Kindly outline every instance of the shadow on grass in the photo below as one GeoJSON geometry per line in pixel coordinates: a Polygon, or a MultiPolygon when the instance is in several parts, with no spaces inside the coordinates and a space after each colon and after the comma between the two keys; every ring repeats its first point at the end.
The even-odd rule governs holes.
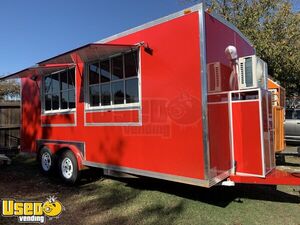
{"type": "MultiPolygon", "coordinates": [[[[76,225],[85,224],[129,224],[138,224],[141,220],[145,224],[160,224],[167,221],[168,224],[172,224],[180,217],[180,213],[184,211],[186,200],[188,199],[201,202],[215,206],[224,208],[232,202],[236,202],[243,203],[243,199],[249,199],[300,204],[300,198],[297,196],[278,191],[273,186],[251,185],[238,185],[235,187],[230,187],[216,186],[209,189],[149,178],[121,178],[99,179],[98,170],[84,171],[83,176],[84,180],[77,186],[73,187],[66,186],[61,184],[61,180],[56,176],[44,177],[39,173],[37,163],[33,158],[27,157],[17,157],[10,166],[0,170],[0,198],[10,198],[30,200],[44,200],[50,195],[55,195],[65,206],[66,210],[59,219],[51,221],[51,224],[72,224],[76,225]],[[175,196],[175,198],[153,193],[155,191],[175,196]],[[165,199],[160,200],[161,197],[165,199]]],[[[2,224],[11,224],[12,219],[8,218],[2,224]]]]}
{"type": "Polygon", "coordinates": [[[149,178],[140,178],[138,179],[117,179],[125,182],[129,186],[136,189],[143,190],[154,190],[170,194],[184,198],[199,201],[220,207],[225,207],[229,204],[234,201],[239,202],[243,202],[239,199],[248,199],[269,201],[276,202],[294,203],[296,204],[300,203],[300,197],[295,195],[290,194],[277,190],[275,186],[269,185],[247,184],[238,184],[234,187],[216,186],[209,188],[205,188],[189,185],[177,183],[155,179],[149,178]]]}
{"type": "MultiPolygon", "coordinates": [[[[172,201],[165,203],[155,201],[151,198],[146,200],[142,197],[140,197],[144,190],[137,188],[131,187],[126,183],[133,180],[124,178],[122,179],[104,179],[103,182],[108,182],[110,185],[104,184],[94,183],[87,186],[83,185],[80,187],[82,191],[88,191],[89,198],[77,205],[70,214],[72,215],[79,211],[86,216],[80,221],[72,221],[72,224],[76,225],[85,224],[93,225],[100,224],[113,224],[117,225],[122,224],[141,224],[141,220],[143,224],[162,224],[162,217],[164,222],[166,221],[171,225],[179,217],[184,208],[184,200],[182,199],[173,203],[172,201]]],[[[139,182],[139,178],[134,180],[139,182]]]]}
{"type": "MultiPolygon", "coordinates": [[[[276,187],[267,185],[259,185],[255,184],[251,185],[247,184],[238,184],[234,187],[216,186],[208,189],[195,186],[172,182],[151,178],[147,178],[143,177],[139,178],[124,178],[106,177],[110,179],[122,182],[127,186],[139,191],[146,190],[153,190],[189,199],[203,202],[221,207],[226,207],[231,202],[241,198],[263,200],[277,202],[300,203],[300,198],[297,196],[289,194],[276,190],[276,187]]],[[[72,187],[62,184],[60,177],[55,174],[51,175],[48,177],[44,177],[39,173],[37,163],[31,156],[20,156],[17,160],[13,160],[12,165],[4,167],[2,168],[6,174],[13,173],[13,176],[7,176],[1,179],[1,172],[0,175],[0,183],[7,181],[19,182],[24,181],[24,177],[28,181],[36,179],[47,182],[49,184],[53,187],[69,188],[80,191],[81,187],[88,187],[88,185],[103,178],[102,171],[97,169],[88,170],[82,171],[82,181],[76,186],[72,187]],[[22,164],[18,162],[22,160],[22,164]]],[[[92,189],[95,187],[89,187],[92,189]]]]}
{"type": "MultiPolygon", "coordinates": [[[[179,217],[180,217],[180,213],[183,211],[184,207],[183,201],[179,201],[181,202],[173,206],[167,208],[159,204],[147,207],[132,216],[116,216],[116,215],[112,218],[105,221],[105,224],[111,224],[115,225],[124,224],[140,224],[142,220],[143,222],[141,223],[146,224],[163,224],[167,221],[168,224],[173,224],[175,220],[179,217]]],[[[91,224],[100,224],[97,222],[95,222],[91,224]]]]}

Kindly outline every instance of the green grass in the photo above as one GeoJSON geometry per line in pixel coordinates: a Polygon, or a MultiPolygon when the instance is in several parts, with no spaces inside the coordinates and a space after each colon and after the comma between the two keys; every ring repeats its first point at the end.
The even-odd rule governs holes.
{"type": "MultiPolygon", "coordinates": [[[[280,186],[275,189],[269,186],[247,185],[240,185],[233,187],[217,187],[208,189],[152,179],[132,179],[126,178],[118,179],[105,177],[97,180],[85,179],[78,187],[69,187],[60,184],[60,180],[54,176],[50,177],[44,177],[39,173],[36,162],[31,156],[22,155],[14,159],[12,165],[0,168],[0,198],[12,198],[20,200],[37,200],[44,201],[50,195],[55,195],[63,204],[65,209],[60,218],[47,221],[47,224],[72,224],[76,225],[87,224],[93,225],[100,224],[156,224],[237,224],[300,224],[300,204],[299,192],[295,192],[295,187],[285,186],[280,186]]],[[[0,225],[16,224],[17,218],[0,218],[0,225]]],[[[90,177],[87,171],[85,178],[90,177]]]]}

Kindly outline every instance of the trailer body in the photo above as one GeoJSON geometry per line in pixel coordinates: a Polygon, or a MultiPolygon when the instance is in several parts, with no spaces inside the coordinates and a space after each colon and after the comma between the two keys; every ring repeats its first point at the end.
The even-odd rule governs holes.
{"type": "MultiPolygon", "coordinates": [[[[260,88],[240,91],[233,88],[230,83],[231,63],[226,57],[225,50],[230,44],[237,48],[239,57],[256,54],[250,43],[235,27],[216,15],[205,11],[202,3],[191,8],[151,22],[105,39],[70,51],[41,62],[34,68],[29,68],[11,75],[10,78],[22,77],[22,114],[21,151],[37,152],[46,147],[54,155],[68,149],[73,152],[77,160],[79,170],[85,166],[96,167],[138,175],[157,178],[206,187],[210,187],[225,179],[232,178],[239,182],[239,177],[252,177],[263,180],[275,168],[272,133],[272,112],[269,92],[260,88]],[[104,101],[105,94],[101,92],[106,87],[99,77],[99,100],[93,98],[91,81],[92,67],[93,62],[101,66],[101,61],[109,58],[110,76],[110,94],[115,86],[113,69],[126,71],[126,64],[120,68],[114,67],[116,60],[115,56],[121,54],[124,64],[127,52],[135,52],[137,58],[137,102],[115,106],[113,102],[121,94],[111,95],[110,106],[91,107],[92,101],[104,101]],[[64,79],[61,71],[67,68],[75,71],[75,89],[69,89],[69,98],[75,91],[74,108],[67,110],[45,110],[47,87],[45,76],[59,72],[59,82],[64,79]]],[[[59,107],[61,107],[64,91],[59,89],[59,107]]],[[[124,91],[130,78],[125,77],[123,83],[124,91]]],[[[52,108],[55,102],[52,92],[52,108]]],[[[128,96],[123,94],[126,103],[128,96]]]]}

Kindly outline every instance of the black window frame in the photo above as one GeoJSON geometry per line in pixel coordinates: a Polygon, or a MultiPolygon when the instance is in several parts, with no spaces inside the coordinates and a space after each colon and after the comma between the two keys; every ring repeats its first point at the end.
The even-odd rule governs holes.
{"type": "MultiPolygon", "coordinates": [[[[90,62],[86,64],[87,71],[86,88],[86,109],[95,110],[99,109],[100,110],[104,109],[125,108],[135,107],[140,106],[141,99],[140,88],[140,50],[137,49],[117,54],[95,61],[90,62]],[[137,58],[134,58],[136,67],[136,71],[134,76],[130,76],[126,77],[125,70],[126,72],[125,57],[131,54],[137,58]],[[113,70],[113,60],[122,56],[122,66],[123,78],[117,78],[112,76],[113,70]],[[98,72],[99,78],[99,83],[95,84],[90,84],[90,66],[94,64],[99,64],[99,74],[98,72]],[[122,84],[123,98],[123,102],[118,104],[114,104],[115,98],[113,92],[113,86],[114,86],[121,82],[122,84]],[[91,93],[90,89],[98,85],[99,101],[99,105],[91,104],[91,93]],[[108,61],[109,63],[109,71],[110,77],[105,81],[101,81],[103,80],[101,74],[102,69],[101,64],[108,61]],[[130,98],[126,96],[126,90],[128,90],[126,84],[134,80],[136,83],[134,92],[134,96],[130,98]],[[102,90],[102,87],[105,87],[107,90],[107,85],[109,85],[110,97],[105,100],[105,104],[101,104],[104,102],[102,90]],[[110,104],[106,104],[109,98],[110,104]],[[129,101],[127,99],[135,99],[129,101]]],[[[117,101],[120,102],[120,99],[117,101]]]]}
{"type": "MultiPolygon", "coordinates": [[[[76,68],[74,67],[70,67],[72,68],[65,69],[49,74],[46,75],[42,77],[42,89],[41,93],[42,105],[42,113],[45,114],[50,113],[71,112],[76,110],[76,105],[77,107],[76,100],[76,68]],[[57,109],[53,109],[53,91],[46,91],[46,79],[50,77],[50,80],[52,76],[58,76],[58,90],[56,94],[58,94],[58,107],[57,109]],[[67,92],[68,99],[66,108],[62,108],[62,94],[64,93],[67,92]],[[67,88],[62,89],[61,74],[65,74],[63,75],[66,76],[67,88]],[[46,109],[46,97],[47,95],[51,95],[51,105],[50,109],[46,109]],[[73,77],[75,79],[71,81],[73,82],[69,82],[69,79],[72,75],[71,76],[69,75],[69,71],[73,71],[73,77]],[[69,101],[72,97],[74,101],[69,101]],[[73,103],[74,104],[70,106],[70,102],[71,104],[73,103]]],[[[52,80],[49,81],[52,82],[52,80]]]]}

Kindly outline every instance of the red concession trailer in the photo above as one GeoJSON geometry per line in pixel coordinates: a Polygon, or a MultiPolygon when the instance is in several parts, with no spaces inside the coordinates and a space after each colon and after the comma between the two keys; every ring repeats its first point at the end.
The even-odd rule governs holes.
{"type": "Polygon", "coordinates": [[[290,174],[276,170],[273,151],[272,114],[270,96],[265,83],[266,75],[266,64],[255,55],[255,50],[251,44],[237,28],[218,16],[205,11],[203,4],[198,4],[187,10],[181,11],[137,27],[94,43],[89,44],[38,63],[34,66],[8,76],[3,79],[21,77],[22,91],[22,114],[21,151],[36,152],[42,171],[48,174],[57,164],[61,176],[65,181],[73,183],[79,179],[80,171],[86,167],[95,167],[137,175],[208,187],[218,184],[231,185],[235,182],[274,184],[300,184],[300,179],[290,174]]]}

